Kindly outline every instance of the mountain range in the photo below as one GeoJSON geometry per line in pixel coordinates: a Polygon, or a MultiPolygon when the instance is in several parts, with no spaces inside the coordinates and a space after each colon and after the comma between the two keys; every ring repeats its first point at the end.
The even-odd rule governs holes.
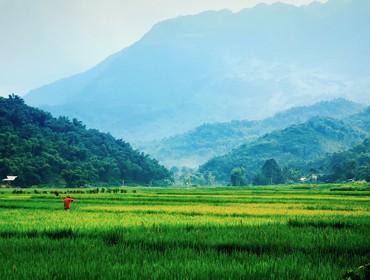
{"type": "Polygon", "coordinates": [[[364,109],[363,105],[340,98],[329,101],[324,101],[316,103],[310,106],[295,107],[260,121],[253,121],[243,120],[220,123],[212,123],[202,125],[188,132],[158,141],[142,143],[139,147],[168,167],[177,166],[185,166],[195,168],[204,163],[213,157],[222,155],[227,153],[241,145],[256,139],[261,136],[272,131],[280,130],[295,124],[303,123],[314,117],[329,117],[337,119],[341,119],[353,114],[357,113],[364,109]]]}
{"type": "Polygon", "coordinates": [[[134,143],[167,137],[182,133],[205,123],[222,122],[247,119],[252,120],[263,119],[283,110],[296,106],[312,104],[320,100],[329,100],[335,97],[346,97],[360,102],[369,103],[370,97],[368,90],[370,83],[370,37],[367,30],[370,25],[370,0],[330,0],[325,3],[314,3],[300,7],[279,3],[268,5],[263,4],[235,13],[226,10],[202,13],[197,15],[179,17],[158,23],[136,43],[111,56],[88,71],[55,82],[32,91],[24,97],[27,103],[47,110],[56,115],[64,115],[82,120],[87,126],[99,129],[134,143]]]}
{"type": "Polygon", "coordinates": [[[230,177],[230,173],[233,168],[240,167],[246,170],[250,180],[256,174],[266,160],[274,158],[281,167],[305,169],[313,162],[323,159],[331,154],[347,150],[360,143],[370,135],[370,107],[361,112],[347,117],[341,120],[325,117],[315,117],[303,123],[290,126],[284,129],[271,132],[255,140],[240,146],[225,155],[213,158],[199,168],[203,174],[210,173],[214,174],[219,182],[228,182],[230,177]]]}

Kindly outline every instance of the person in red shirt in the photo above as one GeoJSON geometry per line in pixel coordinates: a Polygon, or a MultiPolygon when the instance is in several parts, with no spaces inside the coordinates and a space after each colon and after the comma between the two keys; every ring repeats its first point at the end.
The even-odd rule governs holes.
{"type": "Polygon", "coordinates": [[[64,200],[64,208],[65,210],[69,210],[70,208],[71,202],[75,201],[68,195],[64,200]]]}

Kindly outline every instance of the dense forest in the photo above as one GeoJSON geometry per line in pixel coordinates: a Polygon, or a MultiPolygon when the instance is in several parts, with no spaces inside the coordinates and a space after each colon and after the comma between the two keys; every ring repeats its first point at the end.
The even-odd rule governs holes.
{"type": "Polygon", "coordinates": [[[147,185],[164,185],[172,183],[172,172],[177,182],[187,185],[211,185],[217,183],[237,185],[253,184],[258,185],[297,182],[301,177],[316,174],[319,182],[337,182],[351,180],[370,180],[370,138],[366,139],[370,134],[370,108],[339,120],[331,118],[315,117],[304,123],[292,125],[287,128],[269,133],[245,144],[223,156],[214,158],[196,170],[188,168],[173,168],[170,172],[155,160],[131,147],[128,143],[93,129],[87,129],[79,120],[63,117],[55,118],[47,112],[27,106],[20,97],[13,95],[8,98],[0,98],[0,174],[1,178],[11,175],[18,176],[14,184],[20,186],[44,185],[69,186],[138,184],[147,185]]]}
{"type": "Polygon", "coordinates": [[[346,151],[342,152],[335,153],[311,165],[310,169],[320,174],[319,180],[325,182],[339,182],[351,180],[365,180],[370,182],[370,138],[367,138],[360,144],[346,151]]]}
{"type": "Polygon", "coordinates": [[[329,117],[337,119],[342,119],[359,112],[364,109],[363,105],[345,99],[339,98],[328,101],[319,102],[312,105],[296,107],[283,111],[263,120],[254,121],[242,120],[236,120],[228,122],[204,124],[186,133],[167,138],[157,141],[142,143],[140,147],[145,151],[168,166],[178,166],[197,167],[213,157],[223,155],[243,144],[250,142],[267,133],[277,130],[283,129],[295,124],[303,123],[314,117],[329,117]]]}
{"type": "Polygon", "coordinates": [[[27,106],[20,97],[12,95],[7,98],[0,97],[0,174],[2,178],[10,175],[18,176],[14,184],[21,186],[44,185],[65,185],[70,187],[90,185],[109,185],[138,184],[153,185],[170,183],[171,179],[169,171],[147,155],[131,148],[129,144],[108,134],[102,133],[93,129],[88,129],[79,121],[75,119],[71,120],[65,117],[54,118],[51,114],[38,109],[27,106]]]}
{"type": "MultiPolygon", "coordinates": [[[[259,183],[264,182],[257,178],[261,173],[261,169],[268,159],[274,159],[281,168],[281,172],[285,174],[286,180],[295,181],[303,174],[308,173],[312,162],[318,162],[331,154],[349,149],[361,142],[370,135],[370,129],[369,125],[370,115],[370,110],[368,109],[360,113],[353,115],[342,120],[337,120],[329,118],[313,118],[305,123],[291,126],[285,129],[272,132],[261,137],[254,141],[245,144],[223,156],[216,157],[201,166],[199,170],[203,174],[211,173],[215,176],[217,181],[226,183],[230,182],[230,177],[236,168],[240,168],[243,172],[244,183],[259,183]]],[[[327,178],[332,182],[335,178],[327,178]]]]}
{"type": "MultiPolygon", "coordinates": [[[[315,183],[335,183],[355,181],[365,181],[370,182],[370,138],[367,138],[360,144],[353,147],[348,150],[334,153],[315,161],[308,162],[304,165],[296,166],[292,165],[281,168],[274,158],[266,160],[259,170],[257,167],[253,174],[248,173],[244,167],[235,167],[230,171],[229,184],[235,186],[240,186],[252,184],[255,185],[268,185],[288,183],[306,182],[315,183]]],[[[215,177],[212,172],[202,173],[184,169],[186,170],[178,170],[177,174],[182,173],[182,176],[175,178],[186,183],[205,185],[209,185],[215,182],[215,177]]]]}

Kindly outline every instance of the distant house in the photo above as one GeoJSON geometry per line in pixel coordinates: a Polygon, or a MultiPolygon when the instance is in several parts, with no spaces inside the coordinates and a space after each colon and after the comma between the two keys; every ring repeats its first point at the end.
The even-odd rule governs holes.
{"type": "Polygon", "coordinates": [[[308,177],[302,177],[298,180],[301,182],[302,182],[302,183],[311,181],[312,182],[317,182],[318,178],[318,176],[314,174],[313,174],[308,177]]]}
{"type": "Polygon", "coordinates": [[[18,177],[16,176],[7,176],[6,178],[2,179],[2,182],[6,183],[5,184],[5,186],[10,186],[13,181],[14,183],[14,180],[18,177]]]}
{"type": "Polygon", "coordinates": [[[302,177],[298,180],[300,180],[300,182],[306,182],[307,180],[307,178],[306,177],[302,177]]]}
{"type": "Polygon", "coordinates": [[[311,181],[317,182],[318,178],[318,176],[314,174],[312,174],[311,177],[311,181]]]}

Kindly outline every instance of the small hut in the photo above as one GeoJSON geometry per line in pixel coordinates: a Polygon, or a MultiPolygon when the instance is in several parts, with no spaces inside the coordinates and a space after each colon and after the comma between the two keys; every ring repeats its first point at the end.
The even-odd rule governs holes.
{"type": "Polygon", "coordinates": [[[6,187],[10,187],[12,182],[14,182],[14,180],[18,177],[16,176],[7,176],[6,178],[2,179],[2,181],[5,185],[6,187]]]}
{"type": "Polygon", "coordinates": [[[298,180],[302,183],[303,183],[307,181],[307,178],[306,177],[302,177],[298,180]]]}

